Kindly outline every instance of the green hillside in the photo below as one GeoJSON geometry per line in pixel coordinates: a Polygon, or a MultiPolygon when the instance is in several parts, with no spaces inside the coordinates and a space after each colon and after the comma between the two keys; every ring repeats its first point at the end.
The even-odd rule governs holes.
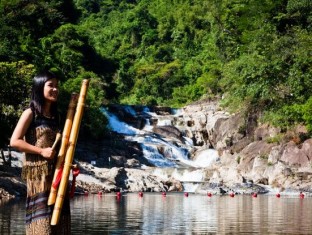
{"type": "Polygon", "coordinates": [[[41,68],[51,68],[62,78],[60,108],[65,112],[70,92],[79,90],[80,81],[84,78],[92,78],[88,99],[89,105],[83,128],[84,133],[98,138],[103,132],[105,119],[98,109],[100,105],[111,103],[158,105],[177,107],[205,98],[213,99],[222,97],[222,104],[233,111],[240,110],[259,114],[263,120],[286,129],[297,123],[303,123],[312,131],[312,1],[308,0],[139,0],[73,0],[69,1],[15,0],[0,0],[0,71],[2,87],[0,94],[0,123],[1,135],[0,146],[7,142],[19,115],[27,103],[32,76],[41,68]]]}

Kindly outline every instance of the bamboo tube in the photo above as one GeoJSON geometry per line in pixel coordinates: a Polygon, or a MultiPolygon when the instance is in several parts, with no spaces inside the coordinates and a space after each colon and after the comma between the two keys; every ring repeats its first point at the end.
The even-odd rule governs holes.
{"type": "Polygon", "coordinates": [[[72,93],[68,108],[67,113],[66,119],[63,131],[62,138],[61,146],[59,151],[53,179],[51,187],[48,201],[48,205],[52,205],[55,203],[57,192],[58,187],[56,186],[58,179],[57,180],[58,175],[62,173],[63,165],[68,143],[69,137],[71,131],[73,119],[75,112],[76,104],[77,106],[78,94],[76,93],[72,93]]]}
{"type": "Polygon", "coordinates": [[[78,137],[79,130],[86,99],[87,91],[90,80],[84,79],[82,83],[78,101],[76,111],[73,122],[72,127],[70,134],[68,146],[66,153],[63,172],[61,181],[59,187],[56,200],[54,207],[52,216],[51,221],[51,225],[56,225],[59,221],[60,216],[63,205],[64,200],[67,189],[70,171],[72,164],[75,148],[78,137]]]}
{"type": "Polygon", "coordinates": [[[61,139],[61,133],[58,132],[56,135],[56,136],[55,140],[52,146],[52,150],[56,150],[55,149],[58,143],[61,139]]]}

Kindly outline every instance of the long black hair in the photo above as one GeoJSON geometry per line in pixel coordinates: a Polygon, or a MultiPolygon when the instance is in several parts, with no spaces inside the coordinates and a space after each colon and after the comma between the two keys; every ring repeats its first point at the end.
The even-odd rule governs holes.
{"type": "MultiPolygon", "coordinates": [[[[39,115],[43,115],[43,107],[45,99],[44,98],[44,86],[47,81],[54,78],[58,80],[58,79],[55,74],[50,71],[43,71],[35,76],[33,80],[32,90],[31,94],[30,107],[35,114],[39,115]]],[[[57,117],[57,102],[53,102],[51,105],[51,113],[52,117],[57,117]]]]}

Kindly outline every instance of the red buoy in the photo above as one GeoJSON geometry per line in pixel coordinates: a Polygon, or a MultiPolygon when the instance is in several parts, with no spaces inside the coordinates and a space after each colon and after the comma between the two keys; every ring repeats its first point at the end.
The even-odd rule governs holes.
{"type": "Polygon", "coordinates": [[[232,192],[228,195],[230,195],[230,197],[234,197],[234,193],[232,192]]]}
{"type": "Polygon", "coordinates": [[[188,192],[185,192],[184,195],[186,197],[190,196],[189,195],[188,192]]]}
{"type": "Polygon", "coordinates": [[[277,193],[276,196],[278,198],[280,198],[281,194],[280,196],[280,193],[277,193]]]}
{"type": "Polygon", "coordinates": [[[208,197],[211,197],[212,195],[209,191],[207,194],[208,197]]]}
{"type": "Polygon", "coordinates": [[[256,198],[257,197],[257,193],[253,193],[252,196],[252,197],[256,198]]]}
{"type": "Polygon", "coordinates": [[[305,196],[302,192],[301,192],[300,191],[300,195],[299,195],[302,200],[305,196]]]}
{"type": "Polygon", "coordinates": [[[117,197],[121,197],[121,192],[117,192],[116,195],[117,197]]]}
{"type": "Polygon", "coordinates": [[[166,192],[162,192],[162,196],[165,197],[166,197],[166,192]]]}
{"type": "Polygon", "coordinates": [[[139,192],[139,197],[143,197],[143,192],[139,192]]]}
{"type": "Polygon", "coordinates": [[[84,196],[88,196],[89,192],[88,194],[88,191],[85,191],[84,194],[84,196]]]}
{"type": "Polygon", "coordinates": [[[102,191],[99,191],[98,194],[100,197],[102,195],[102,191]]]}

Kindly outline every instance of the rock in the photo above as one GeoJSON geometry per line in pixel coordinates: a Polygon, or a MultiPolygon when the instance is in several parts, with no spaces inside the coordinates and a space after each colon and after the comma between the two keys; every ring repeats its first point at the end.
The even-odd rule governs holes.
{"type": "Polygon", "coordinates": [[[311,153],[312,149],[311,140],[306,140],[303,144],[301,148],[294,143],[296,142],[291,141],[286,144],[280,160],[283,161],[291,166],[305,167],[310,166],[311,153]]]}
{"type": "Polygon", "coordinates": [[[150,107],[150,111],[154,112],[159,115],[167,115],[172,113],[172,109],[169,107],[153,106],[154,107],[150,107]]]}
{"type": "Polygon", "coordinates": [[[281,147],[279,146],[274,146],[270,152],[268,156],[268,164],[275,164],[279,161],[281,154],[281,147]]]}
{"type": "Polygon", "coordinates": [[[263,140],[277,136],[281,131],[280,128],[271,127],[270,125],[266,124],[262,124],[262,125],[256,128],[254,134],[254,140],[258,141],[263,140]]]}
{"type": "Polygon", "coordinates": [[[26,187],[25,183],[21,180],[19,176],[10,176],[8,177],[0,177],[0,198],[4,198],[6,197],[10,198],[15,197],[25,197],[26,195],[26,187]]]}
{"type": "Polygon", "coordinates": [[[111,161],[113,161],[114,165],[117,167],[122,167],[126,164],[127,160],[127,158],[123,156],[111,156],[111,161]]]}
{"type": "MultiPolygon", "coordinates": [[[[3,158],[0,158],[0,199],[6,198],[25,197],[26,195],[26,186],[25,182],[21,179],[21,166],[22,166],[21,162],[17,162],[17,159],[21,161],[23,160],[23,158],[21,154],[14,151],[11,152],[12,156],[12,167],[2,163],[3,158]]],[[[7,151],[4,151],[4,154],[7,155],[7,151]]]]}
{"type": "Polygon", "coordinates": [[[130,169],[126,169],[127,173],[127,178],[125,181],[127,190],[133,192],[137,192],[141,191],[146,192],[159,192],[166,191],[166,188],[164,182],[156,176],[152,175],[147,172],[143,170],[132,169],[128,168],[130,169]]]}
{"type": "Polygon", "coordinates": [[[167,138],[173,138],[177,139],[181,141],[182,139],[182,134],[179,129],[173,126],[156,126],[154,127],[153,128],[153,132],[167,138]]]}
{"type": "Polygon", "coordinates": [[[217,102],[212,102],[210,103],[201,103],[198,105],[195,104],[187,106],[183,109],[182,115],[185,131],[185,132],[189,138],[193,139],[194,145],[199,146],[206,146],[215,148],[218,141],[214,135],[215,134],[214,130],[216,129],[216,124],[218,120],[222,118],[227,119],[230,115],[223,111],[219,111],[219,107],[217,102]]]}
{"type": "Polygon", "coordinates": [[[247,146],[239,153],[240,157],[240,163],[238,167],[240,171],[244,174],[249,172],[253,169],[254,165],[253,164],[256,157],[259,157],[267,161],[269,154],[271,150],[274,146],[273,144],[268,144],[267,142],[263,141],[255,141],[257,142],[253,142],[247,146]]]}
{"type": "Polygon", "coordinates": [[[256,181],[255,183],[257,184],[268,185],[268,178],[261,178],[257,180],[256,181]]]}
{"type": "Polygon", "coordinates": [[[166,185],[168,189],[166,190],[169,192],[182,192],[183,190],[183,186],[181,182],[177,180],[176,180],[173,178],[171,178],[171,179],[166,182],[165,183],[165,187],[166,185]]]}
{"type": "Polygon", "coordinates": [[[141,166],[141,163],[136,159],[128,159],[125,165],[126,168],[137,168],[141,166]]]}
{"type": "Polygon", "coordinates": [[[244,125],[244,121],[243,117],[239,114],[238,114],[230,116],[217,119],[213,128],[213,133],[209,137],[213,147],[218,150],[219,149],[228,148],[232,146],[239,141],[245,136],[245,133],[243,129],[244,125]]]}

